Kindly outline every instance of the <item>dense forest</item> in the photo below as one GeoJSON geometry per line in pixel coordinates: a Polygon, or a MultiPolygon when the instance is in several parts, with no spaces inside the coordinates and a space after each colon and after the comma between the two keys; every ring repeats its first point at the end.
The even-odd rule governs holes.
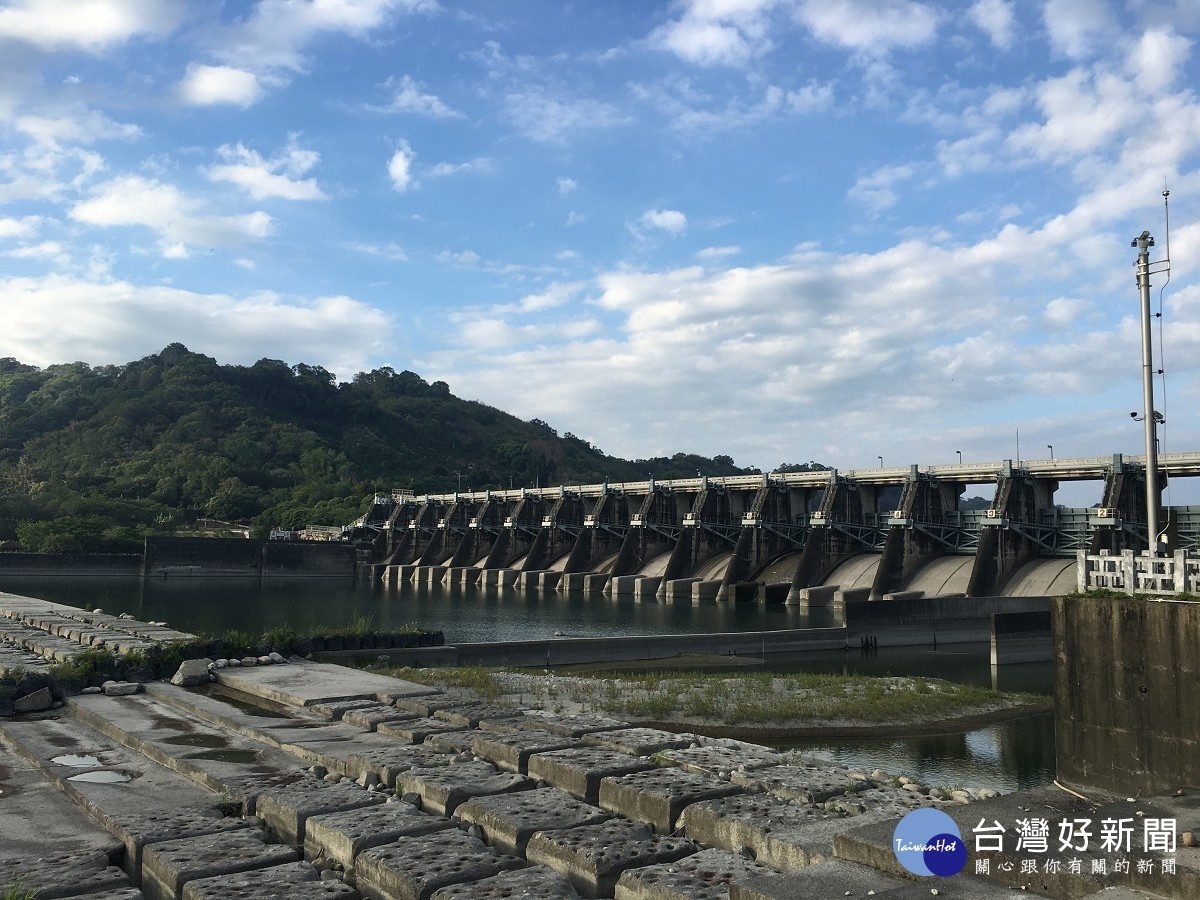
{"type": "MultiPolygon", "coordinates": [[[[160,352],[121,366],[92,366],[79,362],[38,368],[10,358],[0,359],[0,540],[43,552],[138,551],[146,533],[171,533],[202,515],[266,528],[346,524],[360,516],[374,492],[405,487],[420,493],[535,485],[693,477],[698,471],[717,476],[751,473],[726,456],[709,458],[688,454],[632,461],[615,458],[570,433],[561,435],[541,420],[523,421],[490,406],[454,397],[445,382],[428,383],[412,372],[380,368],[339,384],[331,373],[318,366],[263,359],[251,366],[222,365],[177,343],[160,352]]],[[[795,471],[817,464],[790,464],[780,470],[795,471]]]]}

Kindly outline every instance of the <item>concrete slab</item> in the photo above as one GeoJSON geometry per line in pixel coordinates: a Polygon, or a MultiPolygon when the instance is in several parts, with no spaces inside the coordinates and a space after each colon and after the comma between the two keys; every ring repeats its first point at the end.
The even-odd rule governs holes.
{"type": "Polygon", "coordinates": [[[516,856],[524,856],[526,845],[536,831],[571,828],[600,823],[611,817],[607,814],[554,788],[543,788],[506,794],[475,798],[459,806],[454,813],[455,817],[480,827],[485,841],[496,850],[516,856]]]}
{"type": "Polygon", "coordinates": [[[606,731],[613,731],[630,727],[628,723],[602,715],[588,714],[562,715],[541,710],[525,712],[526,720],[523,726],[535,730],[540,730],[575,738],[580,738],[587,734],[606,731]]]}
{"type": "Polygon", "coordinates": [[[19,885],[23,892],[36,892],[38,900],[47,900],[132,887],[125,873],[111,863],[109,856],[101,850],[35,854],[13,858],[0,858],[0,886],[19,885]]]}
{"type": "Polygon", "coordinates": [[[526,848],[526,855],[529,863],[546,865],[566,876],[583,898],[611,897],[620,876],[625,870],[674,861],[700,851],[700,846],[685,838],[657,835],[644,825],[620,818],[614,818],[590,827],[540,831],[531,837],[526,848]]]}
{"type": "Polygon", "coordinates": [[[730,884],[734,881],[777,874],[768,867],[723,850],[709,849],[671,863],[665,863],[628,870],[621,875],[615,890],[615,900],[724,900],[729,896],[730,884]]]}
{"type": "Polygon", "coordinates": [[[527,773],[529,758],[534,754],[580,746],[577,739],[542,731],[525,730],[512,733],[476,733],[471,745],[473,753],[491,761],[502,770],[519,773],[527,773]]]}
{"type": "Polygon", "coordinates": [[[733,783],[752,789],[765,791],[785,800],[796,800],[809,803],[821,803],[845,793],[855,782],[849,775],[849,769],[834,765],[783,764],[746,771],[735,771],[730,774],[733,783]]]}
{"type": "Polygon", "coordinates": [[[426,736],[423,745],[445,753],[457,753],[472,752],[475,736],[480,733],[474,729],[462,729],[464,730],[432,733],[426,736]]]}
{"type": "Polygon", "coordinates": [[[456,705],[467,702],[477,702],[439,690],[435,693],[417,696],[389,696],[392,704],[396,709],[414,714],[423,717],[431,717],[439,710],[445,708],[451,708],[456,705]]]}
{"type": "Polygon", "coordinates": [[[418,718],[412,714],[397,710],[393,707],[380,704],[372,707],[352,710],[343,715],[343,722],[366,731],[376,731],[380,724],[410,720],[418,718]]]}
{"type": "Polygon", "coordinates": [[[432,713],[432,717],[443,719],[451,723],[469,728],[477,728],[484,721],[505,722],[521,715],[520,711],[512,707],[500,706],[494,704],[462,702],[440,708],[432,713]]]}
{"type": "Polygon", "coordinates": [[[266,844],[259,830],[244,830],[225,834],[193,837],[162,842],[146,848],[142,867],[142,890],[148,900],[182,900],[184,886],[193,879],[221,876],[279,865],[297,860],[300,852],[292,846],[266,844]]]}
{"type": "Polygon", "coordinates": [[[380,900],[428,900],[435,890],[446,886],[481,880],[523,866],[523,862],[515,857],[496,854],[482,842],[458,830],[451,830],[428,836],[402,838],[388,844],[366,850],[358,856],[355,870],[359,890],[368,897],[380,900]]]}
{"type": "Polygon", "coordinates": [[[578,900],[579,895],[567,880],[557,873],[544,867],[533,867],[525,869],[502,873],[496,876],[478,881],[441,888],[433,893],[432,900],[498,900],[515,897],[528,898],[532,900],[578,900]]]}
{"type": "Polygon", "coordinates": [[[382,692],[394,697],[431,695],[437,693],[437,689],[385,676],[328,664],[294,660],[288,664],[244,669],[223,669],[217,671],[217,681],[224,686],[290,706],[310,706],[317,702],[354,699],[376,699],[382,692]]]}
{"type": "Polygon", "coordinates": [[[658,729],[639,727],[628,728],[589,734],[583,737],[584,743],[606,747],[636,756],[648,756],[663,750],[684,748],[692,745],[694,738],[690,735],[683,735],[658,729]]]}
{"type": "Polygon", "coordinates": [[[450,815],[464,802],[476,797],[530,789],[535,786],[532,780],[516,774],[502,773],[487,761],[478,760],[447,766],[418,767],[396,775],[395,787],[398,794],[416,793],[420,797],[422,811],[442,815],[450,815]]]}
{"type": "Polygon", "coordinates": [[[406,803],[396,801],[358,809],[312,816],[306,823],[304,843],[305,857],[311,860],[322,858],[328,861],[340,863],[344,868],[351,868],[357,855],[367,849],[392,842],[402,837],[423,835],[453,827],[453,823],[444,818],[423,814],[414,807],[406,803]]]}
{"type": "Polygon", "coordinates": [[[599,792],[601,780],[606,777],[617,776],[657,768],[657,764],[649,757],[638,757],[599,747],[577,747],[537,753],[528,758],[528,776],[545,782],[593,805],[599,805],[599,792]]]}
{"type": "Polygon", "coordinates": [[[468,730],[466,726],[456,725],[445,720],[433,717],[414,717],[408,719],[384,723],[379,726],[378,732],[392,738],[412,744],[421,744],[431,735],[468,730]]]}
{"type": "MultiPolygon", "coordinates": [[[[364,709],[380,709],[384,706],[373,698],[352,699],[314,702],[307,708],[315,713],[325,717],[334,722],[341,721],[347,713],[364,709]]],[[[389,711],[395,713],[395,708],[387,707],[389,711]]]]}
{"type": "Polygon", "coordinates": [[[319,880],[319,872],[307,862],[298,861],[268,868],[189,881],[184,887],[183,900],[225,900],[229,898],[292,897],[294,890],[304,884],[313,884],[319,880]]]}
{"type": "Polygon", "coordinates": [[[714,775],[728,779],[733,772],[767,767],[781,764],[784,759],[782,754],[764,747],[749,744],[736,748],[713,746],[703,746],[664,750],[655,755],[660,762],[677,766],[688,772],[714,775]]]}
{"type": "MultiPolygon", "coordinates": [[[[377,693],[376,698],[382,703],[394,706],[399,702],[420,702],[424,697],[428,702],[436,703],[436,697],[445,695],[443,690],[439,688],[431,688],[429,694],[415,696],[407,692],[407,688],[402,687],[399,691],[385,690],[377,693]]],[[[427,711],[407,710],[417,715],[430,715],[427,711]]],[[[405,686],[413,682],[404,682],[405,686]]]]}
{"type": "Polygon", "coordinates": [[[743,793],[744,788],[706,776],[696,775],[675,769],[657,769],[627,775],[604,778],[601,783],[599,801],[602,808],[650,825],[661,834],[670,834],[676,830],[679,817],[686,807],[696,802],[743,793]]]}
{"type": "Polygon", "coordinates": [[[374,772],[387,788],[394,788],[397,776],[416,767],[443,766],[458,763],[457,755],[446,754],[427,747],[406,745],[367,748],[346,757],[344,774],[356,780],[365,772],[374,772]]]}
{"type": "Polygon", "coordinates": [[[278,837],[290,843],[301,843],[304,838],[305,822],[309,816],[355,809],[383,803],[386,798],[377,793],[368,792],[349,779],[333,783],[310,776],[283,788],[264,792],[257,799],[255,812],[278,837]]]}
{"type": "Polygon", "coordinates": [[[168,840],[242,830],[252,826],[241,817],[223,817],[215,808],[146,810],[115,809],[110,805],[101,810],[106,826],[123,843],[125,852],[122,866],[135,885],[140,883],[141,866],[145,847],[168,840]]]}
{"type": "Polygon", "coordinates": [[[737,852],[749,850],[754,859],[786,872],[795,871],[833,857],[833,838],[852,827],[846,817],[811,806],[782,800],[766,794],[736,796],[700,802],[688,807],[681,818],[686,836],[707,846],[737,852]]]}

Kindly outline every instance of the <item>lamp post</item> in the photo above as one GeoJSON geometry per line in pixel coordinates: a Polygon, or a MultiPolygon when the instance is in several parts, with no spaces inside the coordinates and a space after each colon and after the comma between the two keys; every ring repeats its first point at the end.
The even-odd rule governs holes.
{"type": "Polygon", "coordinates": [[[962,452],[961,450],[957,450],[955,451],[958,457],[958,462],[960,466],[962,463],[962,452]]]}
{"type": "Polygon", "coordinates": [[[883,458],[882,456],[878,456],[879,464],[880,468],[883,468],[883,458]]]}
{"type": "Polygon", "coordinates": [[[1054,458],[1054,450],[1053,445],[1047,443],[1047,447],[1050,453],[1050,458],[1053,462],[1054,458]]]}
{"type": "Polygon", "coordinates": [[[1145,472],[1148,542],[1148,548],[1152,556],[1157,555],[1159,546],[1159,504],[1156,420],[1153,397],[1153,362],[1150,295],[1150,271],[1149,248],[1154,246],[1154,239],[1147,230],[1131,242],[1131,246],[1138,249],[1137,266],[1137,283],[1140,291],[1143,383],[1143,417],[1145,432],[1145,448],[1146,468],[1145,472]]]}

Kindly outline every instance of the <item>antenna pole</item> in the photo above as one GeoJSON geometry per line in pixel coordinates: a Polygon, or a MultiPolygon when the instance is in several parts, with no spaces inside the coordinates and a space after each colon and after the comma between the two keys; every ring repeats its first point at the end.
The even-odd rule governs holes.
{"type": "Polygon", "coordinates": [[[1153,362],[1150,295],[1150,275],[1149,248],[1155,245],[1149,231],[1145,231],[1130,244],[1138,249],[1137,265],[1137,280],[1141,301],[1142,364],[1143,376],[1143,419],[1145,428],[1146,492],[1147,525],[1150,556],[1157,556],[1159,551],[1159,502],[1157,444],[1156,430],[1157,420],[1153,399],[1153,362]]]}

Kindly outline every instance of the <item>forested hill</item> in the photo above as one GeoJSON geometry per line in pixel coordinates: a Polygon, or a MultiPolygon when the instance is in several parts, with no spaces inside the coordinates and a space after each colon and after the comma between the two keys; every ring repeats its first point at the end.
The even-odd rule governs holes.
{"type": "Polygon", "coordinates": [[[135,548],[148,530],[169,530],[196,513],[268,526],[347,523],[360,516],[373,492],[401,486],[421,493],[573,482],[586,483],[680,477],[744,474],[729,457],[705,458],[681,453],[669,458],[630,461],[613,458],[571,434],[560,435],[539,419],[525,422],[492,407],[453,396],[444,382],[427,383],[414,373],[380,368],[341,384],[323,367],[264,359],[251,366],[223,365],[174,343],[161,352],[122,366],[54,365],[41,369],[8,358],[0,360],[0,540],[20,539],[28,549],[79,550],[135,548]]]}

